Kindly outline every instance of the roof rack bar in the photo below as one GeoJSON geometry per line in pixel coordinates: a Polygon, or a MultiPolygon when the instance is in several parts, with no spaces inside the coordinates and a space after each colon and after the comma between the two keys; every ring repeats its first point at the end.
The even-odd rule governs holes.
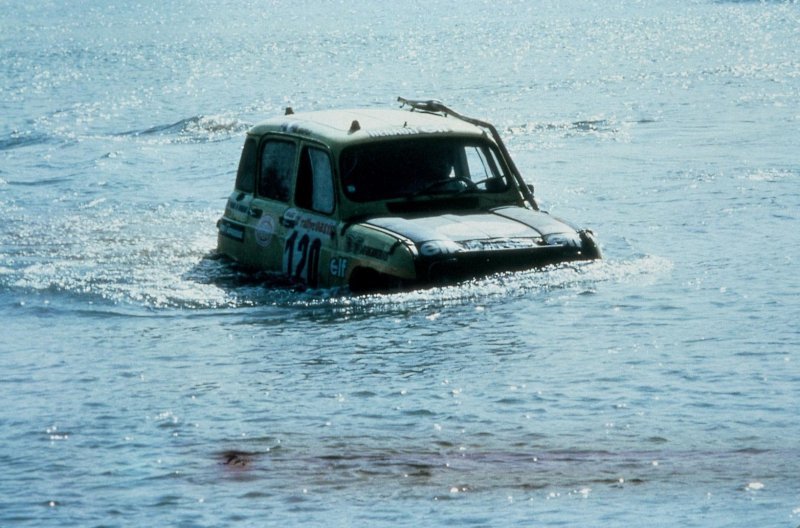
{"type": "Polygon", "coordinates": [[[491,134],[507,163],[526,201],[528,201],[533,209],[538,210],[538,205],[530,188],[523,178],[519,170],[515,164],[499,134],[495,126],[488,122],[463,115],[453,110],[437,100],[414,100],[398,97],[398,101],[404,106],[410,106],[414,110],[448,115],[463,121],[488,130],[491,134]]]}

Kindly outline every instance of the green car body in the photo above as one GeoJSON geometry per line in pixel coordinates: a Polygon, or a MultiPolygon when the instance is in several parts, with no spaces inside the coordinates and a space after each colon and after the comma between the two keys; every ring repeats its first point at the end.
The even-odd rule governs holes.
{"type": "Polygon", "coordinates": [[[486,123],[461,116],[437,102],[402,101],[412,109],[362,109],[291,113],[265,121],[247,132],[234,187],[218,225],[218,251],[247,268],[276,274],[312,288],[350,287],[354,291],[406,288],[460,280],[499,271],[525,269],[566,261],[600,258],[600,251],[590,231],[579,230],[538,209],[529,186],[523,181],[495,129],[486,123]]]}

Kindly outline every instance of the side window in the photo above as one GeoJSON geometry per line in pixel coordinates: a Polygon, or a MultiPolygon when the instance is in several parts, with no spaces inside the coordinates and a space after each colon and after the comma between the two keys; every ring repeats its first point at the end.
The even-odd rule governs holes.
{"type": "Polygon", "coordinates": [[[235,189],[247,193],[253,193],[255,186],[255,176],[257,161],[257,143],[254,137],[248,137],[245,142],[241,155],[237,173],[235,189]]]}
{"type": "Polygon", "coordinates": [[[296,146],[293,142],[278,140],[269,140],[262,146],[261,159],[261,168],[258,185],[258,193],[262,196],[288,203],[294,170],[296,146]]]}
{"type": "Polygon", "coordinates": [[[484,180],[488,178],[492,177],[492,165],[487,157],[485,152],[480,148],[475,146],[468,146],[465,150],[468,168],[469,176],[471,180],[476,181],[484,180]]]}
{"type": "Polygon", "coordinates": [[[300,207],[328,214],[333,212],[335,203],[332,167],[328,153],[322,149],[311,147],[305,147],[301,156],[300,165],[295,195],[295,204],[300,207]]]}
{"type": "Polygon", "coordinates": [[[466,146],[465,151],[466,163],[469,177],[473,182],[477,183],[479,187],[491,192],[497,192],[504,191],[507,185],[499,166],[498,162],[493,151],[487,148],[479,146],[466,146]]]}

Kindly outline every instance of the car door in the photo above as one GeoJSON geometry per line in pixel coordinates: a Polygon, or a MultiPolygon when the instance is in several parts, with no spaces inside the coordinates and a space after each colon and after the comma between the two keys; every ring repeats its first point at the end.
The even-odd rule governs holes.
{"type": "Polygon", "coordinates": [[[249,206],[249,227],[252,231],[251,256],[257,267],[264,270],[277,273],[282,271],[283,242],[285,238],[284,222],[287,211],[291,209],[291,195],[296,172],[298,143],[290,138],[275,136],[267,136],[262,139],[259,150],[258,170],[255,195],[249,206]]]}
{"type": "Polygon", "coordinates": [[[283,242],[282,271],[293,281],[302,282],[313,288],[320,287],[327,287],[331,285],[330,262],[335,253],[336,229],[336,205],[331,157],[327,149],[317,144],[303,144],[299,155],[297,176],[294,188],[293,201],[294,206],[286,211],[281,219],[283,242]]]}

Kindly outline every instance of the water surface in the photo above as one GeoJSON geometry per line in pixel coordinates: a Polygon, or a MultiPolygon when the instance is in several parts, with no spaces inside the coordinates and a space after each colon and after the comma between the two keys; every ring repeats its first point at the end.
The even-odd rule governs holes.
{"type": "Polygon", "coordinates": [[[276,1],[257,6],[231,0],[176,6],[164,2],[5,3],[0,30],[0,332],[0,525],[63,525],[558,526],[727,526],[795,526],[800,524],[799,330],[800,90],[800,10],[796,2],[699,1],[581,2],[441,2],[434,5],[276,1]],[[246,128],[291,106],[297,111],[351,106],[392,107],[397,96],[439,98],[459,111],[494,121],[543,205],[555,214],[596,230],[606,260],[492,277],[460,285],[398,294],[355,297],[340,291],[293,291],[241,273],[214,257],[216,223],[231,187],[246,128]]]}

